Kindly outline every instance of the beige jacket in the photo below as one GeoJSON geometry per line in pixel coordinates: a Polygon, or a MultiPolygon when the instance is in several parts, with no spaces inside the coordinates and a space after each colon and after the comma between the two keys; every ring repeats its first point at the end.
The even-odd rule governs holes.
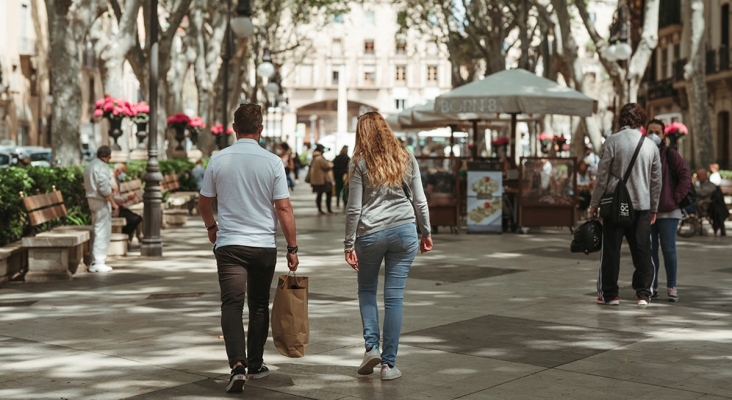
{"type": "Polygon", "coordinates": [[[334,164],[324,158],[321,152],[314,151],[313,154],[313,159],[310,166],[311,169],[310,174],[310,185],[315,186],[323,185],[327,182],[333,183],[334,182],[332,169],[334,164]]]}

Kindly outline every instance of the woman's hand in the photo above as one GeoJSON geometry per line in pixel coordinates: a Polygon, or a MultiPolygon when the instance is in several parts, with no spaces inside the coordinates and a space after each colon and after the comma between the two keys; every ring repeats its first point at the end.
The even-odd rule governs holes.
{"type": "Polygon", "coordinates": [[[355,251],[351,250],[353,251],[347,252],[345,254],[345,259],[348,264],[356,271],[359,271],[358,266],[358,259],[356,255],[355,251]]]}
{"type": "Polygon", "coordinates": [[[431,251],[433,247],[433,243],[431,235],[430,237],[426,237],[422,238],[420,245],[420,252],[423,253],[431,251]]]}

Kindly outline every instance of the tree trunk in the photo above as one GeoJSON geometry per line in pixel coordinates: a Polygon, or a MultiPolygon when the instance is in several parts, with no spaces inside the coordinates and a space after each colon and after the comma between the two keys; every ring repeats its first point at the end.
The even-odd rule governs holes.
{"type": "MultiPolygon", "coordinates": [[[[560,55],[564,64],[563,73],[567,79],[568,86],[572,82],[576,91],[584,92],[584,76],[582,63],[578,56],[578,48],[571,31],[571,21],[566,0],[553,0],[557,20],[561,39],[561,45],[556,47],[561,50],[560,55]]],[[[594,116],[582,118],[581,126],[578,124],[572,139],[575,154],[580,155],[584,154],[584,138],[586,133],[595,149],[600,149],[602,145],[602,135],[597,122],[594,116]]]]}
{"type": "Polygon", "coordinates": [[[705,75],[705,33],[704,4],[703,0],[690,0],[691,26],[691,52],[688,63],[684,66],[691,122],[689,129],[694,151],[693,158],[693,165],[698,168],[705,167],[714,162],[715,158],[713,143],[705,75]]]}
{"type": "Polygon", "coordinates": [[[70,11],[72,1],[45,0],[49,27],[50,55],[50,77],[51,91],[54,97],[52,108],[51,125],[53,129],[51,143],[53,151],[52,156],[52,163],[58,162],[61,166],[78,165],[81,161],[81,149],[80,132],[82,105],[81,99],[80,76],[81,61],[79,51],[79,44],[83,35],[91,21],[92,15],[92,6],[88,1],[75,4],[75,10],[70,11]]]}
{"type": "Polygon", "coordinates": [[[104,71],[103,78],[104,92],[114,97],[123,97],[124,93],[123,83],[124,69],[124,63],[127,55],[136,43],[136,38],[137,32],[136,28],[137,18],[141,0],[127,0],[125,4],[125,8],[119,17],[118,25],[118,33],[113,37],[106,41],[107,46],[101,52],[100,57],[104,65],[101,69],[104,71]]]}
{"type": "Polygon", "coordinates": [[[627,80],[629,84],[629,90],[628,101],[636,104],[638,91],[641,81],[658,42],[658,34],[659,0],[645,0],[645,6],[643,31],[640,42],[633,56],[630,60],[627,80]]]}

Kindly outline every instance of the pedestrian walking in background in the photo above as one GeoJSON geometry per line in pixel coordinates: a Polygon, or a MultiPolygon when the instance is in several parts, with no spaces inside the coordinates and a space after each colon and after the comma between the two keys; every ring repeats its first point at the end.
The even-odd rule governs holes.
{"type": "Polygon", "coordinates": [[[652,285],[655,278],[655,269],[652,263],[651,252],[651,226],[656,222],[661,188],[661,164],[658,148],[651,140],[647,140],[638,130],[646,123],[646,114],[644,109],[636,103],[628,103],[621,108],[619,118],[620,131],[610,136],[603,145],[603,154],[599,166],[590,205],[590,218],[597,218],[600,200],[604,195],[614,193],[617,185],[629,168],[631,160],[641,140],[642,143],[626,184],[634,212],[634,220],[629,227],[618,226],[610,219],[603,219],[603,232],[602,255],[597,287],[599,304],[619,305],[618,279],[620,263],[620,253],[623,237],[627,239],[630,248],[635,271],[633,275],[632,286],[636,293],[636,301],[639,306],[649,305],[653,290],[652,285]]]}
{"type": "Polygon", "coordinates": [[[299,182],[299,177],[300,171],[303,167],[303,163],[302,163],[300,155],[296,152],[293,155],[293,170],[295,183],[298,184],[299,182]]]}
{"type": "Polygon", "coordinates": [[[269,328],[269,297],[277,256],[276,234],[278,220],[287,243],[288,269],[295,271],[298,265],[295,219],[289,197],[284,167],[280,158],[258,145],[263,128],[261,107],[254,104],[242,104],[236,111],[233,126],[237,142],[212,156],[206,170],[199,200],[199,211],[208,232],[209,240],[214,246],[221,296],[221,322],[229,365],[232,370],[227,392],[241,391],[247,379],[259,379],[269,375],[269,371],[263,361],[263,354],[269,328]],[[248,302],[248,342],[246,344],[242,320],[245,297],[248,302]],[[218,225],[215,220],[212,207],[215,200],[218,204],[218,225]]]}
{"type": "Polygon", "coordinates": [[[116,211],[118,207],[112,195],[111,181],[112,173],[108,165],[111,158],[111,148],[107,146],[102,146],[97,149],[96,157],[85,168],[83,178],[86,196],[92,216],[93,235],[92,254],[92,263],[88,272],[111,272],[113,268],[105,264],[111,236],[111,227],[112,210],[116,211]]]}
{"type": "Polygon", "coordinates": [[[358,295],[366,350],[363,361],[357,372],[362,375],[372,374],[375,366],[381,364],[381,380],[399,379],[401,372],[395,367],[402,320],[402,305],[408,272],[419,248],[423,253],[431,250],[433,246],[430,228],[429,213],[417,161],[399,142],[381,115],[375,112],[369,112],[360,117],[357,124],[355,149],[349,168],[349,194],[344,245],[346,262],[358,273],[358,295]],[[385,262],[384,297],[383,351],[379,352],[381,336],[378,319],[377,294],[379,271],[383,260],[385,262]],[[422,238],[420,244],[415,227],[415,215],[422,238]]]}
{"type": "Polygon", "coordinates": [[[702,168],[696,172],[698,189],[696,189],[697,197],[697,205],[690,206],[691,212],[695,212],[699,214],[706,213],[711,221],[715,237],[720,230],[721,236],[726,236],[726,231],[725,222],[729,215],[729,211],[724,201],[724,196],[719,187],[713,183],[707,175],[707,171],[702,168]]]}
{"type": "Polygon", "coordinates": [[[324,193],[326,197],[327,214],[333,214],[331,207],[334,177],[333,179],[333,163],[326,160],[323,155],[325,149],[323,145],[318,144],[312,154],[312,161],[310,165],[310,182],[313,192],[317,193],[316,202],[319,214],[326,214],[322,209],[322,199],[324,193]]]}
{"type": "Polygon", "coordinates": [[[646,129],[647,135],[658,147],[662,170],[662,182],[656,223],[651,226],[652,258],[655,269],[655,278],[653,284],[653,298],[658,297],[658,274],[660,265],[659,252],[659,240],[663,255],[667,281],[667,293],[669,300],[675,302],[679,300],[677,285],[677,266],[676,240],[678,225],[682,215],[679,205],[689,191],[691,184],[691,174],[682,157],[675,149],[666,145],[664,132],[665,126],[661,120],[653,119],[647,125],[646,129]]]}
{"type": "Polygon", "coordinates": [[[205,170],[203,167],[202,163],[202,159],[198,158],[196,162],[195,166],[192,171],[191,174],[194,179],[196,183],[197,190],[200,191],[202,187],[203,179],[203,178],[205,174],[205,170]]]}
{"type": "Polygon", "coordinates": [[[128,209],[129,206],[139,203],[142,199],[138,197],[137,193],[130,193],[125,196],[120,192],[120,182],[125,180],[127,168],[125,164],[121,163],[117,163],[114,167],[112,178],[110,183],[112,191],[112,196],[116,204],[119,206],[115,216],[125,219],[126,223],[121,232],[128,235],[128,240],[132,240],[133,235],[138,226],[142,221],[142,217],[133,212],[128,209]]]}
{"type": "Polygon", "coordinates": [[[344,208],[347,204],[347,191],[345,187],[345,182],[347,177],[350,158],[348,155],[348,146],[343,146],[338,156],[335,157],[333,161],[334,166],[333,169],[335,184],[336,206],[339,207],[340,200],[343,200],[344,208]]]}
{"type": "Polygon", "coordinates": [[[294,189],[294,182],[290,175],[294,168],[294,161],[292,156],[292,152],[289,146],[286,142],[282,142],[276,147],[275,152],[280,158],[284,166],[287,180],[287,185],[290,190],[294,189]]]}

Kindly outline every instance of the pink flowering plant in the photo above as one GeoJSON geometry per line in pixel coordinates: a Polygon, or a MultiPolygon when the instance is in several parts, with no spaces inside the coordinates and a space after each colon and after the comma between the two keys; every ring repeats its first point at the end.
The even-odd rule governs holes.
{"type": "Polygon", "coordinates": [[[688,135],[688,129],[683,123],[679,122],[673,122],[665,127],[664,132],[666,136],[672,136],[678,139],[684,137],[688,135]]]}
{"type": "Polygon", "coordinates": [[[186,128],[190,126],[191,120],[188,116],[182,113],[177,113],[167,118],[166,122],[169,127],[176,128],[186,128]]]}
{"type": "Polygon", "coordinates": [[[150,114],[150,108],[148,104],[144,101],[131,105],[131,109],[132,113],[131,119],[134,123],[138,124],[145,123],[149,122],[150,114]]]}
{"type": "Polygon", "coordinates": [[[124,99],[118,98],[114,98],[106,94],[105,97],[97,100],[95,104],[94,118],[107,118],[111,120],[121,120],[127,117],[131,117],[134,116],[130,103],[124,99]]]}
{"type": "MultiPolygon", "coordinates": [[[[211,127],[211,133],[215,135],[218,135],[224,132],[222,124],[217,124],[211,127]]],[[[233,132],[231,128],[226,128],[226,134],[230,136],[233,132]]]]}
{"type": "Polygon", "coordinates": [[[189,124],[190,128],[191,128],[195,130],[199,133],[204,129],[205,129],[206,125],[205,123],[200,116],[196,116],[192,118],[189,124]]]}

